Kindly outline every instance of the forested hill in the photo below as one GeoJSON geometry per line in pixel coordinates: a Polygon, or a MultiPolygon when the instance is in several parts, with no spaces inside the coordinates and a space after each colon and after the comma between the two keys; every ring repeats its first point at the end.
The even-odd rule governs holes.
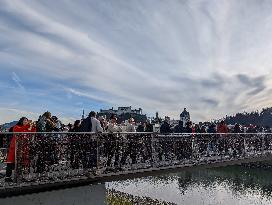
{"type": "Polygon", "coordinates": [[[248,113],[249,112],[238,113],[233,116],[226,116],[225,120],[227,124],[233,124],[238,123],[243,125],[247,125],[251,124],[267,127],[267,126],[272,127],[272,107],[268,108],[265,108],[260,111],[256,111],[248,113]]]}

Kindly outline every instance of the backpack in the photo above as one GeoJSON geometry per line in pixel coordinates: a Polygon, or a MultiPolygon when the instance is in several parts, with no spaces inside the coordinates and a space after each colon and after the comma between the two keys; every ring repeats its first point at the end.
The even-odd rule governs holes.
{"type": "Polygon", "coordinates": [[[91,119],[92,118],[88,117],[82,121],[80,128],[80,132],[91,132],[92,130],[92,124],[91,119]]]}
{"type": "Polygon", "coordinates": [[[46,121],[44,117],[40,117],[38,120],[37,125],[37,131],[40,132],[46,132],[46,121]]]}

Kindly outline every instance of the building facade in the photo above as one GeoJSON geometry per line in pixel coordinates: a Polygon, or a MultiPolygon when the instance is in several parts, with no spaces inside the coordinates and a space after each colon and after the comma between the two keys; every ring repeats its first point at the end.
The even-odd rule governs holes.
{"type": "Polygon", "coordinates": [[[108,118],[113,114],[114,114],[118,117],[118,121],[119,123],[127,120],[132,117],[133,117],[136,122],[145,122],[147,119],[146,114],[145,116],[142,112],[142,108],[136,109],[132,109],[132,107],[130,106],[128,107],[119,107],[116,109],[113,108],[113,107],[110,109],[101,109],[99,113],[98,112],[98,116],[105,116],[108,118]]]}
{"type": "Polygon", "coordinates": [[[100,112],[100,113],[109,114],[115,114],[119,116],[119,115],[126,114],[137,114],[142,115],[142,108],[136,109],[132,109],[132,107],[130,106],[128,107],[118,107],[118,108],[116,111],[113,107],[110,109],[105,110],[101,109],[100,112]]]}

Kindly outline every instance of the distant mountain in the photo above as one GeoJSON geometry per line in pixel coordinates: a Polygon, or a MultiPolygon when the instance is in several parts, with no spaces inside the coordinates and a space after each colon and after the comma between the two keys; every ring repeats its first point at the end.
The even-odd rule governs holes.
{"type": "Polygon", "coordinates": [[[0,128],[3,129],[8,129],[13,126],[17,124],[18,121],[11,121],[13,122],[6,123],[2,125],[0,125],[0,128]]]}
{"type": "Polygon", "coordinates": [[[249,112],[238,113],[232,116],[227,116],[223,119],[225,120],[227,124],[234,124],[238,123],[242,125],[247,125],[252,124],[264,127],[272,127],[272,107],[268,108],[264,108],[259,112],[260,111],[255,111],[248,113],[249,112]]]}

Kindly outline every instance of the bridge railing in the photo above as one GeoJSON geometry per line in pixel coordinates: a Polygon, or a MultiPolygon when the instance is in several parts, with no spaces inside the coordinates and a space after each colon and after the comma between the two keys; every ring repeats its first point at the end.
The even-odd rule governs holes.
{"type": "Polygon", "coordinates": [[[66,133],[16,133],[16,152],[15,175],[17,182],[26,182],[55,181],[86,176],[91,177],[97,175],[101,175],[108,174],[130,170],[149,169],[190,164],[208,163],[212,161],[228,160],[248,158],[266,154],[272,152],[272,134],[268,133],[214,134],[170,134],[164,135],[155,133],[66,133]]]}

